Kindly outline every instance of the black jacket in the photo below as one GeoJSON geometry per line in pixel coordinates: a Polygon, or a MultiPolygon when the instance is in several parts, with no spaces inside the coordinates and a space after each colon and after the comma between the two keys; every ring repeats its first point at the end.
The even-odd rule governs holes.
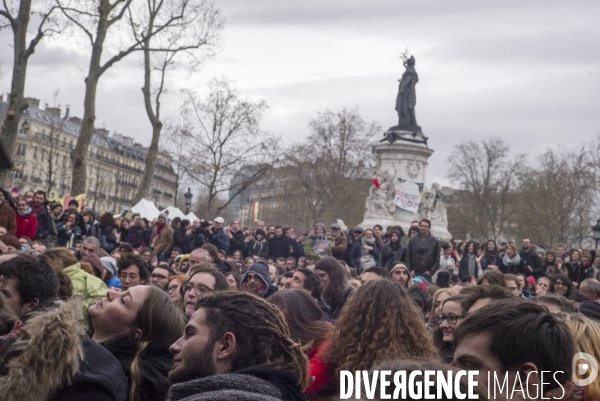
{"type": "Polygon", "coordinates": [[[529,251],[526,251],[522,248],[519,254],[522,260],[524,269],[524,274],[527,276],[534,276],[536,279],[544,274],[541,260],[538,256],[534,249],[530,247],[529,251]],[[527,266],[531,266],[533,271],[532,272],[527,269],[527,266]]]}
{"type": "MultiPolygon", "coordinates": [[[[169,350],[169,345],[167,345],[150,342],[142,352],[140,358],[141,379],[138,389],[138,396],[136,401],[164,401],[169,387],[167,377],[173,366],[173,358],[169,350]]],[[[131,364],[138,349],[139,343],[132,335],[120,335],[102,344],[119,362],[131,385],[131,364]]]]}
{"type": "Polygon", "coordinates": [[[411,238],[408,244],[405,261],[408,268],[418,276],[427,271],[432,275],[439,269],[441,248],[439,243],[436,238],[432,238],[430,244],[423,255],[420,251],[420,241],[422,241],[422,235],[419,233],[412,238],[411,238]],[[421,266],[421,262],[423,262],[423,266],[421,266]]]}
{"type": "Polygon", "coordinates": [[[580,283],[586,279],[586,269],[583,265],[581,261],[571,262],[566,263],[566,266],[569,278],[571,281],[580,283]]]}
{"type": "Polygon", "coordinates": [[[399,242],[394,248],[393,243],[389,242],[384,244],[380,255],[379,266],[390,270],[396,262],[405,262],[406,252],[406,248],[399,242]]]}
{"type": "Polygon", "coordinates": [[[287,238],[283,235],[279,237],[276,236],[268,240],[269,248],[269,257],[275,259],[280,257],[284,258],[288,258],[290,254],[290,245],[287,238]]]}
{"type": "Polygon", "coordinates": [[[181,248],[182,252],[187,253],[185,250],[187,246],[188,240],[186,233],[186,231],[182,228],[176,228],[178,229],[174,229],[173,244],[174,248],[175,247],[181,248]]]}
{"type": "Polygon", "coordinates": [[[234,254],[232,253],[236,250],[244,251],[245,236],[242,230],[238,230],[238,231],[234,233],[230,231],[232,235],[232,239],[231,237],[230,240],[229,254],[234,254]]]}
{"type": "Polygon", "coordinates": [[[103,347],[86,336],[82,336],[81,344],[84,352],[83,360],[80,363],[80,368],[70,384],[65,386],[53,394],[47,401],[79,401],[83,400],[106,401],[124,401],[127,397],[127,393],[128,381],[119,363],[114,356],[103,347]]]}

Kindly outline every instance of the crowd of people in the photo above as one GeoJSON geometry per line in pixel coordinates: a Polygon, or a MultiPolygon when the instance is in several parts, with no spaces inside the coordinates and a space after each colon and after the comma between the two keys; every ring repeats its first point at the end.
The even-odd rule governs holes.
{"type": "MultiPolygon", "coordinates": [[[[17,200],[0,189],[0,400],[13,400],[262,400],[340,399],[340,371],[383,369],[394,371],[480,370],[479,398],[488,398],[488,371],[520,379],[524,391],[538,390],[538,397],[583,401],[600,399],[599,379],[580,387],[575,380],[590,375],[589,364],[572,366],[572,357],[582,351],[600,361],[600,255],[593,249],[545,249],[523,238],[520,248],[513,242],[438,241],[430,232],[431,223],[425,219],[413,222],[406,235],[402,226],[344,229],[338,224],[320,224],[298,235],[293,228],[256,222],[256,227],[242,227],[237,219],[226,224],[222,217],[193,222],[163,215],[150,222],[138,215],[116,218],[109,212],[97,217],[93,211],[71,200],[66,211],[61,205],[47,202],[43,191],[29,192],[17,200]],[[538,374],[552,371],[553,382],[538,374]]],[[[421,379],[420,386],[437,385],[421,379]]]]}

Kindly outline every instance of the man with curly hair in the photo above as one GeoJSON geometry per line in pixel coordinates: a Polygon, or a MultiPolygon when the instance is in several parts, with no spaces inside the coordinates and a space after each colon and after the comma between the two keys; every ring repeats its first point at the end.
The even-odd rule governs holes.
{"type": "Polygon", "coordinates": [[[305,400],[303,391],[307,383],[308,361],[301,345],[292,340],[285,318],[279,309],[256,295],[246,292],[223,291],[213,293],[197,300],[196,310],[184,330],[183,336],[170,347],[174,362],[169,378],[171,385],[167,400],[171,401],[182,400],[188,401],[250,399],[260,401],[287,400],[305,400]]]}

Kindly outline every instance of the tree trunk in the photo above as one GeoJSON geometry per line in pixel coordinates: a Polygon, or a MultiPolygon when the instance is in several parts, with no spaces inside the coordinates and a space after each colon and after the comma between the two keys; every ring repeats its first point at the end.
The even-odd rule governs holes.
{"type": "Polygon", "coordinates": [[[106,0],[102,0],[99,7],[100,15],[98,22],[96,33],[96,37],[93,44],[88,74],[85,81],[84,113],[79,136],[75,148],[70,154],[73,165],[71,189],[71,195],[75,196],[85,193],[86,189],[87,171],[87,166],[86,162],[89,145],[94,134],[95,130],[94,122],[96,118],[95,113],[96,104],[95,106],[98,82],[103,72],[101,65],[101,58],[104,44],[109,26],[108,19],[108,15],[110,12],[110,3],[106,0]]]}
{"type": "MultiPolygon", "coordinates": [[[[149,120],[152,126],[152,138],[148,153],[146,157],[144,173],[133,199],[133,204],[136,204],[148,194],[154,174],[159,145],[160,136],[163,124],[160,120],[159,114],[160,110],[160,96],[162,92],[162,84],[156,95],[156,113],[153,107],[151,97],[151,60],[150,39],[148,38],[144,43],[144,85],[142,89],[145,107],[149,120]]],[[[153,27],[153,18],[150,19],[149,29],[150,37],[153,27]]],[[[163,67],[162,74],[162,82],[164,82],[164,77],[166,66],[163,67]]]]}
{"type": "MultiPolygon", "coordinates": [[[[12,158],[14,154],[15,146],[18,133],[19,125],[23,112],[27,109],[28,105],[24,97],[24,92],[28,60],[30,53],[27,48],[26,43],[26,37],[28,25],[30,20],[31,0],[21,0],[18,16],[11,24],[14,37],[13,46],[13,69],[11,85],[11,90],[8,101],[8,112],[4,120],[0,134],[0,138],[5,151],[7,155],[12,158]]],[[[11,172],[10,170],[5,170],[0,173],[0,187],[9,188],[11,172]]]]}

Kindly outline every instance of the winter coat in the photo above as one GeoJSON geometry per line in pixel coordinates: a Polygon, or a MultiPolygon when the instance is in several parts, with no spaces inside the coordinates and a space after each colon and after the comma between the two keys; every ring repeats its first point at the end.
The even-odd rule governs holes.
{"type": "Polygon", "coordinates": [[[307,357],[309,358],[309,377],[315,377],[314,381],[305,389],[304,394],[311,396],[316,396],[322,388],[332,382],[333,376],[331,371],[322,359],[325,352],[331,344],[329,341],[325,341],[317,346],[313,346],[307,353],[307,357]]]}
{"type": "Polygon", "coordinates": [[[37,218],[38,222],[38,227],[36,235],[36,239],[44,239],[51,235],[55,234],[54,227],[51,216],[47,209],[45,205],[42,205],[38,211],[32,201],[30,205],[37,218]]]}
{"type": "Polygon", "coordinates": [[[524,270],[525,268],[523,259],[521,259],[519,263],[515,265],[506,265],[501,257],[499,267],[501,272],[505,274],[515,274],[513,275],[522,274],[526,274],[524,270]]]}
{"type": "Polygon", "coordinates": [[[86,236],[89,237],[94,237],[100,240],[101,234],[101,230],[99,227],[99,222],[95,220],[90,224],[86,224],[86,236]]]}
{"type": "Polygon", "coordinates": [[[351,263],[350,266],[355,268],[360,269],[360,258],[363,256],[372,255],[376,263],[379,261],[381,251],[378,246],[376,242],[373,245],[373,249],[368,251],[364,251],[362,241],[358,240],[360,241],[355,242],[352,249],[350,256],[351,263]]]}
{"type": "Polygon", "coordinates": [[[229,238],[225,232],[223,228],[217,232],[209,232],[209,240],[211,244],[216,245],[217,249],[222,250],[227,254],[229,251],[230,246],[230,242],[229,238]]]}
{"type": "Polygon", "coordinates": [[[125,240],[125,242],[129,243],[132,247],[132,248],[136,249],[141,247],[143,242],[143,228],[139,226],[134,225],[129,229],[129,233],[125,240]]]}
{"type": "MultiPolygon", "coordinates": [[[[469,259],[468,254],[465,254],[461,259],[459,263],[459,279],[463,279],[465,277],[470,275],[469,272],[469,259]]],[[[477,261],[475,259],[475,272],[474,276],[476,279],[479,275],[479,269],[477,265],[477,261]]]]}
{"type": "Polygon", "coordinates": [[[488,269],[488,266],[493,265],[498,266],[498,268],[500,268],[501,260],[502,258],[498,255],[487,255],[489,256],[484,255],[481,260],[481,266],[482,270],[484,270],[488,269]]]}
{"type": "MultiPolygon", "coordinates": [[[[158,239],[154,245],[154,253],[158,255],[163,254],[168,255],[173,247],[174,239],[174,231],[172,227],[166,224],[161,230],[160,235],[158,239]]],[[[151,241],[155,238],[158,227],[156,225],[152,231],[151,237],[151,241]]]]}
{"type": "Polygon", "coordinates": [[[207,238],[208,234],[205,229],[201,228],[196,228],[188,238],[188,242],[187,247],[188,248],[183,251],[187,254],[191,253],[194,249],[200,248],[208,242],[207,238]]]}
{"type": "Polygon", "coordinates": [[[81,238],[81,231],[79,227],[75,225],[67,229],[65,222],[59,222],[56,228],[57,234],[57,245],[61,247],[65,247],[69,248],[72,247],[75,241],[81,238]]]}
{"type": "Polygon", "coordinates": [[[321,258],[320,256],[316,254],[313,248],[314,246],[314,242],[316,238],[318,237],[313,235],[307,238],[304,244],[303,250],[306,257],[311,259],[316,262],[320,260],[321,258]]]}
{"type": "Polygon", "coordinates": [[[186,232],[187,231],[182,228],[181,228],[174,229],[173,243],[173,247],[177,247],[181,249],[183,251],[186,246],[188,241],[187,237],[186,232]]]}
{"type": "Polygon", "coordinates": [[[583,281],[586,277],[586,269],[580,261],[576,262],[570,262],[566,263],[566,267],[568,274],[570,280],[574,282],[579,282],[583,281]]]}
{"type": "Polygon", "coordinates": [[[233,254],[234,250],[239,250],[243,252],[244,248],[245,237],[243,232],[242,231],[242,230],[235,231],[237,232],[230,231],[232,235],[232,239],[231,237],[230,240],[229,254],[233,254]]]}
{"type": "MultiPolygon", "coordinates": [[[[298,241],[298,240],[292,238],[288,238],[291,248],[290,257],[293,257],[297,262],[300,257],[306,256],[305,255],[303,247],[303,244],[298,241]]],[[[343,257],[342,260],[344,260],[343,257]]],[[[345,249],[344,252],[345,254],[345,249]]]]}
{"type": "Polygon", "coordinates": [[[4,401],[78,401],[82,400],[107,401],[111,400],[124,401],[126,397],[127,379],[115,358],[103,348],[87,337],[81,335],[83,328],[80,319],[81,304],[76,299],[66,303],[57,302],[49,308],[33,315],[22,325],[16,328],[9,335],[0,337],[0,353],[10,356],[0,367],[0,398],[4,401]]]}
{"type": "Polygon", "coordinates": [[[88,312],[87,312],[90,306],[102,298],[106,296],[107,290],[106,284],[99,278],[88,273],[81,269],[81,265],[77,263],[63,269],[63,271],[71,280],[73,288],[73,295],[77,295],[83,297],[83,311],[84,321],[87,321],[88,312]]]}
{"type": "Polygon", "coordinates": [[[397,262],[404,262],[406,257],[406,249],[399,241],[396,247],[390,242],[389,242],[383,245],[381,255],[380,254],[379,266],[385,268],[389,271],[393,266],[397,262]]]}
{"type": "Polygon", "coordinates": [[[269,256],[269,244],[267,240],[263,239],[262,241],[258,241],[254,239],[248,242],[247,249],[247,253],[248,257],[257,256],[266,260],[269,256]]]}
{"type": "MultiPolygon", "coordinates": [[[[169,345],[157,343],[150,341],[140,355],[139,365],[141,373],[141,377],[138,388],[138,396],[135,401],[164,401],[168,388],[168,382],[167,377],[173,366],[173,357],[169,350],[169,345]]],[[[102,344],[119,362],[129,382],[128,394],[131,387],[131,365],[139,346],[139,341],[132,335],[127,334],[114,337],[102,344]]]]}
{"type": "Polygon", "coordinates": [[[16,211],[12,208],[7,200],[4,200],[0,205],[0,226],[6,228],[7,232],[12,235],[16,235],[16,228],[17,230],[16,221],[16,211]]]}
{"type": "Polygon", "coordinates": [[[101,232],[101,238],[100,240],[102,248],[103,248],[109,253],[115,250],[118,245],[116,238],[113,232],[114,227],[111,225],[106,226],[100,226],[101,232]]]}
{"type": "Polygon", "coordinates": [[[255,366],[238,370],[231,373],[210,376],[175,384],[170,388],[166,401],[257,401],[276,401],[280,400],[291,401],[306,401],[301,388],[297,383],[298,379],[296,374],[290,371],[260,366],[255,366]]]}
{"type": "Polygon", "coordinates": [[[283,258],[287,259],[290,254],[290,245],[287,237],[283,235],[279,237],[276,236],[268,240],[269,246],[269,257],[275,259],[279,258],[283,258]]]}
{"type": "MultiPolygon", "coordinates": [[[[87,231],[86,223],[85,222],[82,215],[76,211],[77,215],[78,227],[79,227],[81,234],[79,235],[86,235],[87,231]]],[[[68,212],[63,213],[60,219],[63,223],[67,221],[68,215],[70,211],[66,211],[68,212]]],[[[55,228],[57,228],[59,223],[55,222],[55,228]]]]}
{"type": "Polygon", "coordinates": [[[347,245],[347,240],[344,233],[340,230],[339,236],[334,240],[331,238],[333,242],[332,242],[330,246],[329,251],[330,256],[342,261],[345,259],[345,253],[347,245]]]}
{"type": "Polygon", "coordinates": [[[524,272],[525,276],[532,276],[536,279],[543,275],[544,273],[541,260],[533,249],[534,248],[530,248],[529,251],[521,250],[519,254],[523,262],[524,272]],[[527,269],[527,266],[531,266],[533,271],[532,272],[527,269]]]}
{"type": "MultiPolygon", "coordinates": [[[[441,250],[439,242],[433,236],[424,254],[421,254],[419,250],[420,241],[422,241],[422,237],[420,233],[411,238],[409,241],[406,254],[405,263],[409,269],[417,275],[422,275],[425,271],[429,271],[432,276],[439,267],[440,255],[441,250]]],[[[429,235],[432,236],[431,232],[429,235]]]]}
{"type": "Polygon", "coordinates": [[[15,236],[18,238],[27,237],[31,239],[31,240],[35,240],[38,226],[38,223],[36,215],[33,212],[22,217],[18,212],[16,215],[16,227],[17,227],[15,236]]]}

